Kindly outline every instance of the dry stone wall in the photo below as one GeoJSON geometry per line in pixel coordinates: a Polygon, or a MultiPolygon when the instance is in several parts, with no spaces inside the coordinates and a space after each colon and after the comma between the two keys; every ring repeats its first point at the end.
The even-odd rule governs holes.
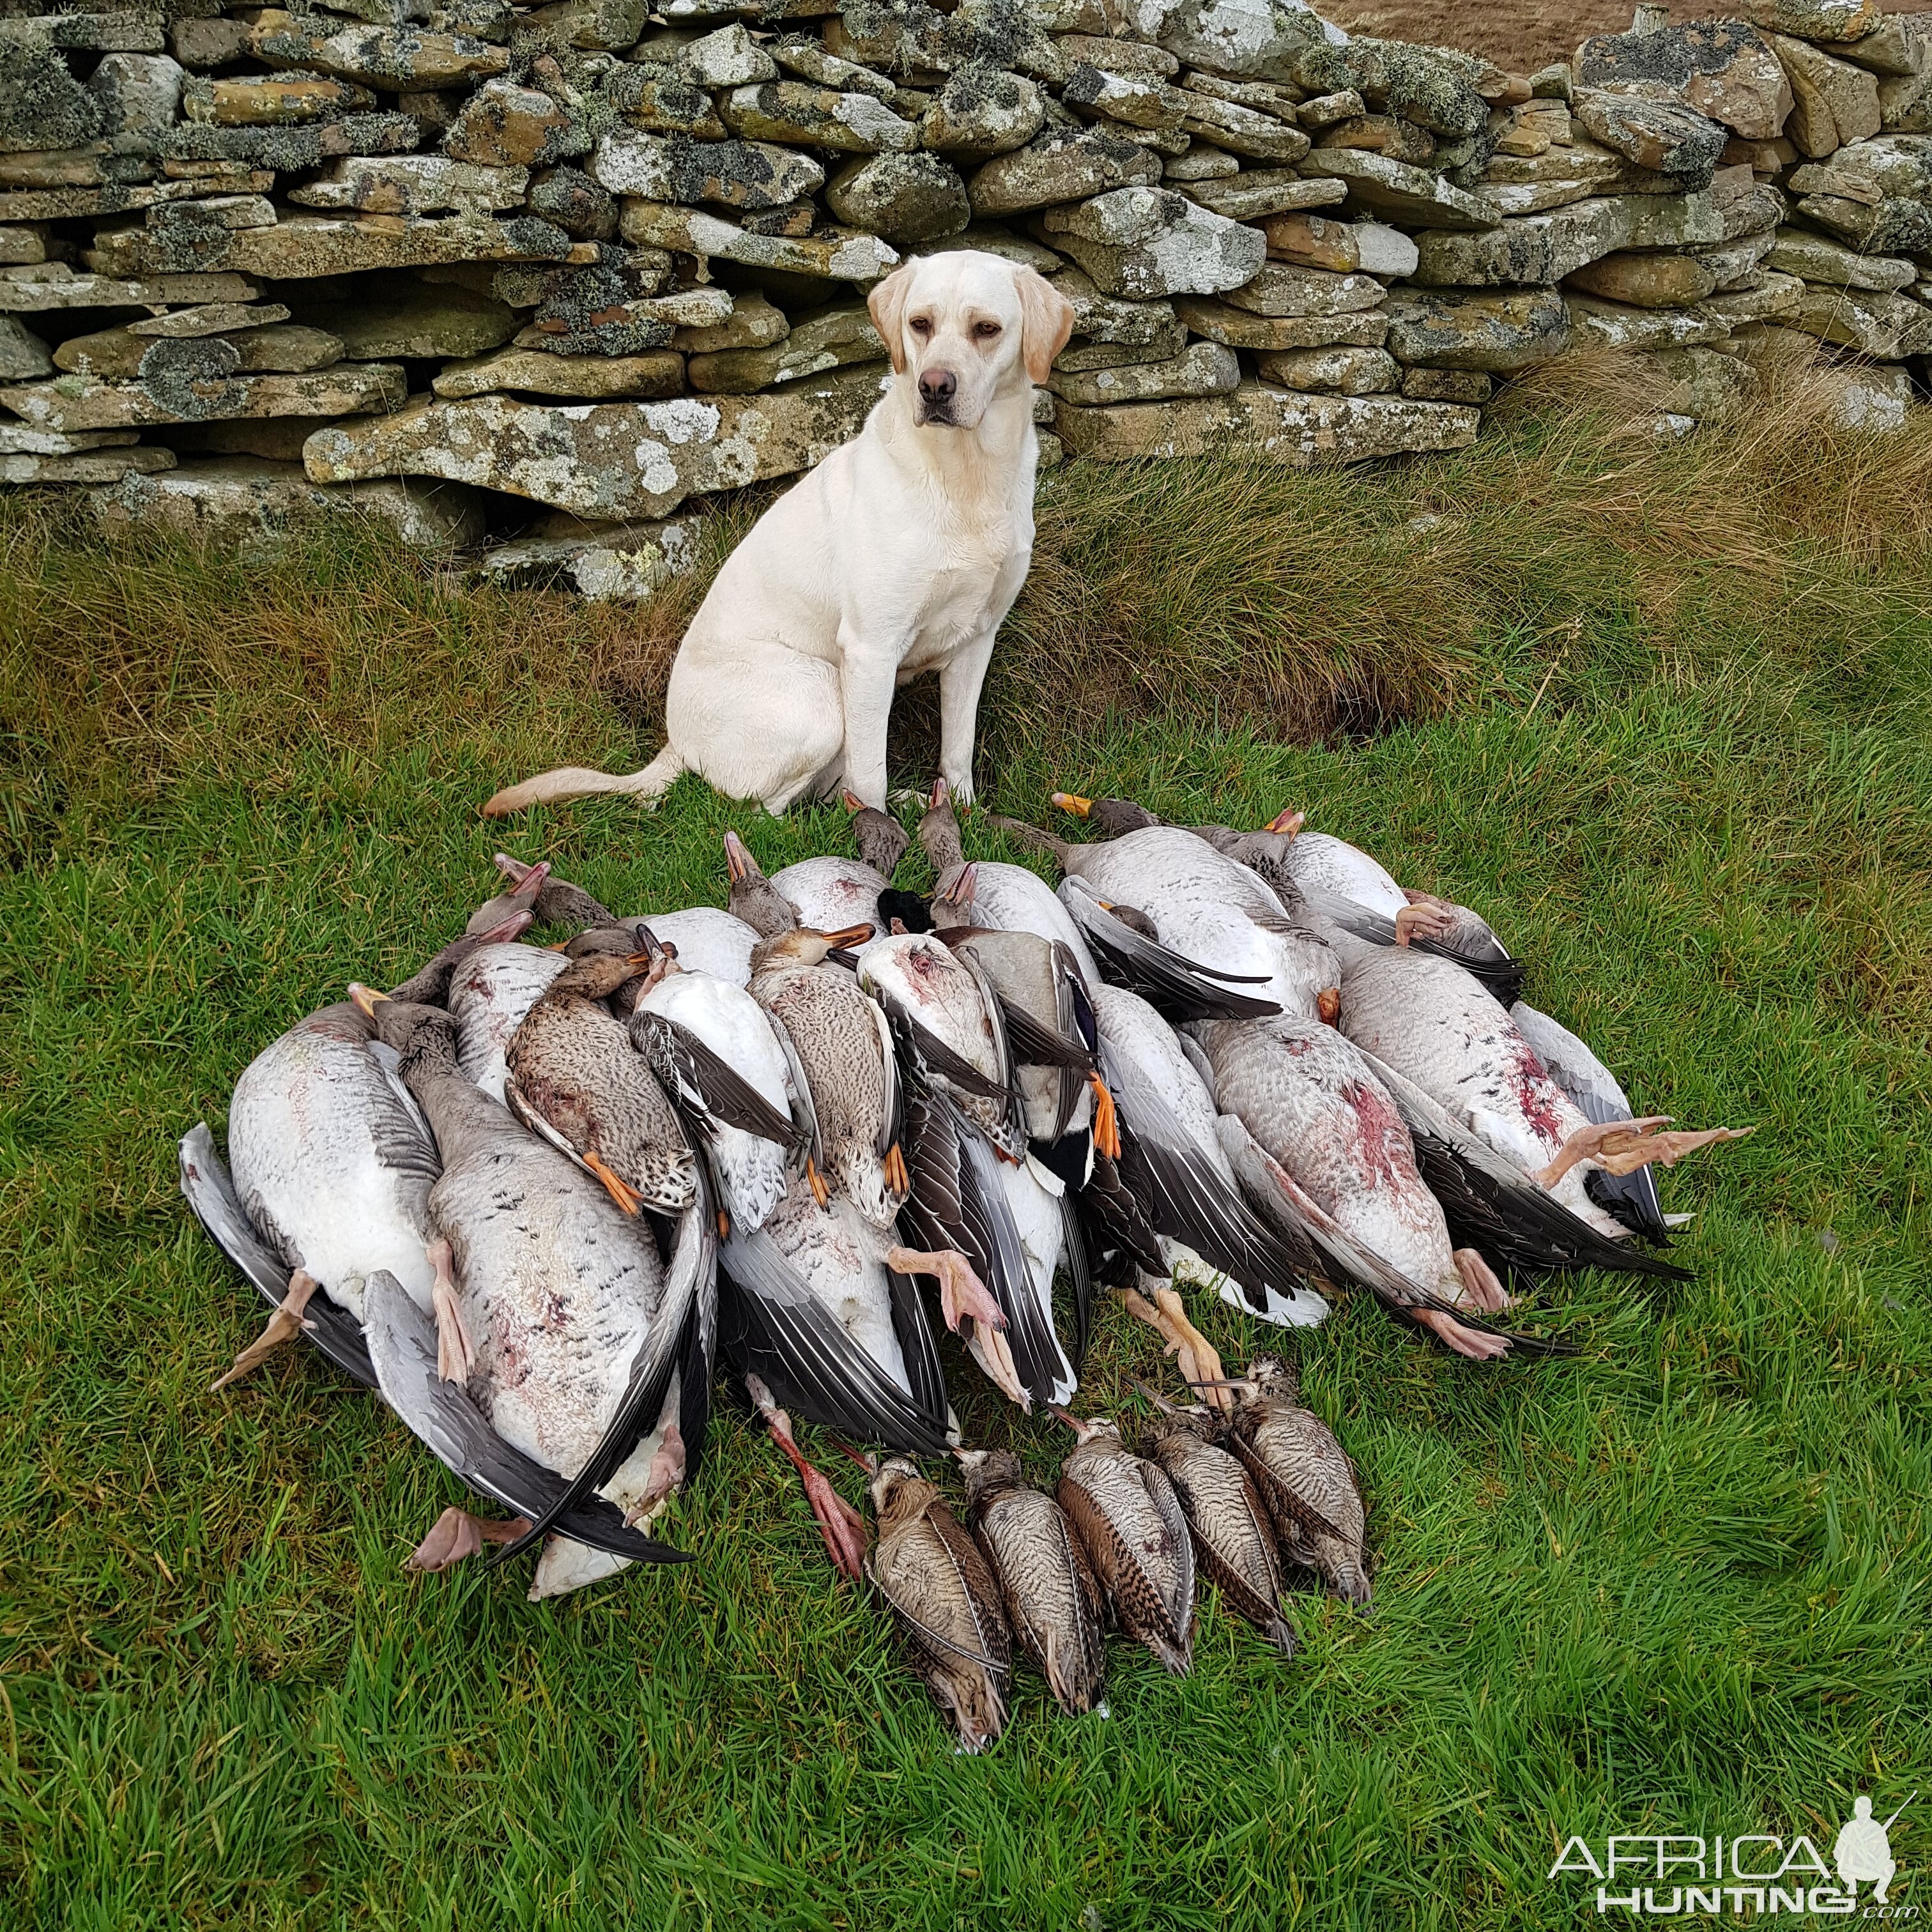
{"type": "Polygon", "coordinates": [[[800,471],[857,428],[886,370],[864,292],[907,256],[964,246],[990,250],[1052,276],[1078,318],[1038,407],[1046,461],[1185,455],[1228,447],[1296,465],[1466,446],[1496,382],[1575,345],[1610,344],[1651,362],[1676,429],[1744,404],[1762,356],[1794,341],[1858,364],[1848,406],[1876,424],[1901,424],[1932,342],[1932,23],[1861,0],[1746,0],[1738,19],[1672,25],[1663,7],[1528,75],[1456,51],[1347,34],[1282,0],[315,0],[298,11],[180,0],[131,11],[20,12],[0,0],[0,482],[86,487],[104,526],[252,524],[342,505],[386,515],[414,542],[475,548],[507,532],[484,567],[511,581],[562,578],[596,596],[640,594],[695,554],[696,518],[716,494],[800,471]]]}

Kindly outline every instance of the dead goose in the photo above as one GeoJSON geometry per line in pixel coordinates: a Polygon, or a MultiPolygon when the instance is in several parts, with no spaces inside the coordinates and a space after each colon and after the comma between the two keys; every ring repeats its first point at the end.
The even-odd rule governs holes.
{"type": "MultiPolygon", "coordinates": [[[[337,1361],[367,1384],[375,1378],[359,1333],[364,1282],[376,1270],[386,1270],[436,1322],[440,1372],[458,1379],[466,1372],[472,1352],[452,1288],[449,1250],[429,1214],[428,1196],[440,1171],[436,1141],[367,1015],[346,1001],[308,1016],[259,1053],[238,1079],[229,1110],[228,1166],[224,1168],[203,1126],[182,1144],[183,1191],[216,1239],[276,1306],[266,1328],[213,1384],[217,1390],[249,1372],[281,1343],[309,1328],[337,1361]],[[307,1311],[317,1289],[349,1319],[326,1323],[307,1311]]],[[[441,999],[480,939],[467,936],[443,950],[398,992],[416,998],[441,999]]],[[[531,917],[526,903],[512,908],[482,938],[514,935],[531,917]]]]}
{"type": "Polygon", "coordinates": [[[863,1576],[868,1538],[863,1517],[833,1488],[828,1478],[807,1458],[796,1442],[788,1415],[755,1372],[747,1372],[744,1378],[747,1394],[766,1424],[770,1438],[798,1473],[830,1559],[839,1575],[856,1582],[863,1576]]]}
{"type": "Polygon", "coordinates": [[[733,1292],[724,1298],[723,1348],[734,1366],[758,1374],[788,1409],[852,1438],[905,1453],[943,1454],[952,1423],[934,1334],[914,1277],[928,1274],[940,1281],[944,1316],[950,1327],[974,1317],[992,1331],[1004,1318],[962,1255],[905,1246],[873,1226],[842,1195],[821,1207],[802,1175],[794,1177],[782,1201],[756,1230],[734,1225],[721,1250],[720,1268],[733,1292]]]}
{"type": "Polygon", "coordinates": [[[625,1026],[603,1003],[621,985],[653,968],[642,956],[594,952],[568,964],[534,1002],[508,1045],[505,1101],[519,1120],[595,1176],[619,1206],[633,1216],[646,1205],[674,1214],[689,1204],[695,1190],[694,1156],[668,1100],[646,1060],[634,1049],[625,1026]]]}
{"type": "MultiPolygon", "coordinates": [[[[650,1520],[678,1486],[700,1447],[709,1382],[716,1254],[701,1197],[686,1206],[668,1268],[649,1226],[621,1209],[606,1189],[476,1089],[457,1066],[455,1023],[446,1012],[354,988],[351,995],[398,1056],[399,1072],[434,1127],[443,1169],[429,1197],[431,1216],[453,1250],[455,1294],[476,1349],[467,1388],[495,1432],[514,1448],[570,1480],[555,1509],[536,1519],[531,1536],[593,1488],[624,1510],[627,1522],[650,1520]]],[[[534,1597],[554,1594],[611,1573],[620,1560],[560,1537],[547,1546],[532,1588],[534,1597]]]]}
{"type": "MultiPolygon", "coordinates": [[[[704,971],[742,986],[748,976],[749,954],[757,935],[723,909],[702,905],[646,915],[652,932],[660,942],[673,949],[686,970],[704,971]]],[[[580,933],[593,928],[638,925],[640,921],[620,918],[586,891],[552,874],[536,892],[533,904],[538,920],[544,924],[566,926],[580,933]]],[[[494,862],[514,888],[521,890],[532,868],[500,852],[494,862]]]]}
{"type": "Polygon", "coordinates": [[[1000,1585],[1008,1622],[1015,1639],[1044,1675],[1059,1708],[1070,1716],[1091,1712],[1105,1694],[1104,1600],[1083,1549],[1064,1511],[1053,1498],[1027,1484],[1017,1456],[1006,1450],[956,1451],[964,1472],[969,1516],[975,1535],[1000,1585]]]}
{"type": "Polygon", "coordinates": [[[1292,1368],[1273,1357],[1259,1356],[1233,1387],[1236,1404],[1230,1440],[1266,1503],[1286,1557],[1317,1571],[1330,1590],[1348,1601],[1365,1606],[1371,1601],[1365,1510],[1355,1466],[1327,1424],[1300,1403],[1298,1380],[1292,1368]]]}
{"type": "Polygon", "coordinates": [[[1345,969],[1341,1026],[1352,1041],[1417,1085],[1468,1130],[1517,1166],[1593,1231],[1615,1240],[1626,1230],[1592,1199],[1585,1184],[1593,1172],[1625,1175],[1654,1161],[1667,1166],[1702,1147],[1744,1136],[1750,1129],[1663,1132],[1666,1117],[1593,1120],[1551,1077],[1508,1011],[1478,982],[1444,962],[1335,935],[1345,969]]]}
{"type": "MultiPolygon", "coordinates": [[[[1520,997],[1525,971],[1478,914],[1435,896],[1403,887],[1371,856],[1333,835],[1304,830],[1304,814],[1286,809],[1256,832],[1208,824],[1186,828],[1226,856],[1252,870],[1286,902],[1299,898],[1324,911],[1366,940],[1438,952],[1474,974],[1506,1002],[1520,997]]],[[[1054,793],[1054,804],[1086,819],[1107,838],[1163,822],[1132,800],[1054,793]]]]}
{"type": "Polygon", "coordinates": [[[1048,883],[1024,866],[999,861],[976,860],[970,879],[963,877],[966,862],[959,826],[945,781],[940,778],[932,787],[928,808],[918,824],[918,836],[938,878],[932,910],[938,923],[968,924],[1010,932],[1028,932],[1069,947],[1089,985],[1099,982],[1100,969],[1077,924],[1048,883]]]}
{"type": "Polygon", "coordinates": [[[1253,1206],[1287,1219],[1343,1269],[1406,1318],[1431,1330],[1453,1350],[1474,1359],[1491,1359],[1508,1351],[1512,1338],[1490,1329],[1473,1314],[1508,1305],[1501,1282],[1475,1250],[1453,1248],[1441,1204],[1422,1180],[1408,1130],[1394,1100],[1351,1043],[1330,1028],[1282,1016],[1272,1020],[1207,1023],[1193,1030],[1213,1070],[1219,1136],[1253,1206]],[[1365,1262],[1340,1244],[1366,1251],[1365,1262]]]}
{"type": "Polygon", "coordinates": [[[912,1666],[956,1727],[962,1750],[976,1754],[998,1740],[1006,1721],[1011,1692],[1011,1639],[998,1586],[979,1548],[932,1484],[908,1460],[894,1457],[880,1466],[870,1485],[878,1534],[867,1573],[892,1611],[904,1639],[912,1666]]]}
{"type": "Polygon", "coordinates": [[[819,930],[841,930],[865,924],[885,930],[879,911],[879,896],[890,888],[892,873],[910,842],[905,832],[890,815],[874,808],[862,806],[852,794],[844,794],[860,855],[856,860],[828,854],[798,861],[772,877],[772,885],[794,908],[800,923],[819,930]]]}
{"type": "Polygon", "coordinates": [[[1198,1405],[1179,1408],[1139,1385],[1160,1413],[1147,1438],[1148,1451],[1171,1480],[1186,1519],[1202,1567],[1220,1589],[1228,1607],[1258,1629],[1286,1658],[1294,1655],[1296,1631],[1282,1611],[1280,1554],[1274,1522],[1242,1460],[1222,1444],[1223,1428],[1220,1414],[1198,1405]]]}
{"type": "Polygon", "coordinates": [[[1114,1424],[1096,1417],[1082,1424],[1062,1411],[1055,1411],[1076,1432],[1078,1443],[1063,1466],[1056,1492],[1123,1633],[1145,1646],[1171,1673],[1185,1676],[1191,1669],[1195,1589],[1195,1554],[1185,1516],[1171,1480],[1160,1466],[1127,1450],[1114,1424]]]}

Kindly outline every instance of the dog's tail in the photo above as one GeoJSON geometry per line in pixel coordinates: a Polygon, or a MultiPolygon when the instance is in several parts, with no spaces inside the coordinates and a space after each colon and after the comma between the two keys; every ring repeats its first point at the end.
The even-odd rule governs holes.
{"type": "Polygon", "coordinates": [[[629,794],[648,806],[659,799],[687,766],[674,746],[670,743],[644,769],[629,775],[614,775],[578,767],[560,768],[500,790],[482,806],[483,816],[502,817],[538,804],[604,794],[629,794]]]}

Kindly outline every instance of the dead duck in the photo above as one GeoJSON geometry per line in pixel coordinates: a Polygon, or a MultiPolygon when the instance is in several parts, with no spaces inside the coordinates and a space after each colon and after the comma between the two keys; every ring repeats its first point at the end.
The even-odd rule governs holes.
{"type": "MultiPolygon", "coordinates": [[[[443,1164],[428,1204],[437,1228],[452,1247],[455,1295],[476,1348],[467,1390],[497,1436],[528,1457],[568,1479],[560,1510],[594,1487],[634,1522],[650,1520],[682,1481],[700,1442],[710,1376],[708,1336],[715,1330],[715,1249],[701,1200],[687,1203],[668,1267],[650,1226],[620,1207],[610,1191],[477,1090],[456,1063],[456,1025],[447,1012],[354,988],[351,995],[398,1057],[398,1071],[434,1128],[443,1164]]],[[[557,1537],[540,1560],[532,1595],[549,1595],[611,1573],[621,1559],[557,1537]]]]}
{"type": "Polygon", "coordinates": [[[493,1100],[503,1102],[508,1072],[507,1057],[511,1040],[536,1001],[570,963],[561,952],[527,944],[482,945],[465,960],[452,979],[446,1004],[458,1027],[458,1063],[467,1077],[493,1100]]]}
{"type": "Polygon", "coordinates": [[[968,876],[961,830],[946,782],[936,780],[918,826],[918,837],[938,879],[932,911],[936,924],[974,926],[1010,932],[1028,932],[1069,947],[1089,985],[1100,979],[1099,967],[1079,928],[1049,884],[1025,866],[1001,861],[976,860],[968,876]]]}
{"type": "Polygon", "coordinates": [[[1654,1162],[1668,1166],[1702,1147],[1744,1137],[1750,1129],[1664,1132],[1666,1117],[1593,1120],[1550,1076],[1510,1013],[1482,986],[1447,962],[1337,934],[1334,941],[1345,965],[1340,1027],[1358,1046],[1412,1082],[1470,1132],[1517,1166],[1592,1231],[1615,1241],[1628,1232],[1592,1197],[1586,1183],[1594,1172],[1626,1175],[1654,1162]]]}
{"type": "Polygon", "coordinates": [[[1100,1704],[1105,1690],[1105,1603],[1082,1546],[1065,1512],[1052,1497],[1027,1484],[1017,1456],[1005,1450],[956,1451],[964,1472],[968,1514],[976,1537],[999,1584],[1010,1628],[1015,1639],[1042,1673],[1060,1710],[1070,1716],[1089,1713],[1100,1704]]]}
{"type": "Polygon", "coordinates": [[[1004,1334],[969,1332],[968,1348],[992,1378],[1008,1390],[1015,1377],[1033,1400],[1064,1401],[1077,1384],[1077,1373],[1054,1330],[1053,1280],[1064,1261],[1073,1276],[1077,1302],[1085,1295],[1084,1257],[1076,1215],[1060,1179],[1030,1159],[999,1000],[977,968],[931,934],[906,934],[875,942],[860,963],[860,986],[884,1007],[901,1058],[908,1126],[906,1154],[910,1186],[902,1215],[928,1248],[956,1248],[969,1256],[1007,1318],[1004,1334]]]}
{"type": "MultiPolygon", "coordinates": [[[[460,1380],[472,1354],[452,1288],[449,1249],[435,1228],[428,1200],[441,1168],[431,1130],[367,1015],[348,1001],[311,1013],[256,1055],[237,1082],[229,1110],[228,1163],[224,1168],[204,1126],[182,1143],[183,1190],[210,1231],[277,1306],[263,1332],[212,1385],[218,1390],[247,1373],[284,1342],[319,1322],[307,1312],[317,1290],[350,1319],[327,1324],[327,1352],[367,1384],[374,1376],[359,1334],[364,1282],[374,1271],[385,1270],[436,1323],[440,1372],[460,1380]]],[[[494,922],[445,948],[398,992],[418,999],[439,1000],[480,944],[514,935],[532,917],[526,902],[503,910],[494,922]]]]}
{"type": "Polygon", "coordinates": [[[1371,1600],[1365,1509],[1356,1466],[1326,1424],[1301,1403],[1298,1378],[1291,1367],[1274,1357],[1257,1356],[1233,1387],[1236,1402],[1229,1443],[1251,1475],[1274,1522],[1285,1556],[1318,1573],[1328,1588],[1347,1601],[1366,1607],[1371,1600]]]}
{"type": "Polygon", "coordinates": [[[511,1040],[506,1057],[506,1103],[520,1121],[596,1178],[619,1207],[633,1216],[646,1205],[671,1214],[687,1208],[696,1192],[695,1157],[670,1103],[646,1061],[633,1048],[626,1028],[603,1003],[619,986],[653,969],[646,957],[596,952],[568,963],[535,1001],[511,1040]]]}
{"type": "Polygon", "coordinates": [[[753,954],[749,993],[771,1020],[794,1060],[795,1078],[810,1100],[812,1140],[806,1175],[823,1206],[832,1188],[841,1190],[874,1227],[891,1228],[910,1184],[901,1142],[902,1113],[896,1057],[885,1015],[847,970],[826,963],[829,952],[870,928],[828,933],[794,926],[760,940],[753,954]]]}
{"type": "Polygon", "coordinates": [[[1099,1417],[1082,1424],[1062,1410],[1055,1412],[1076,1432],[1078,1444],[1064,1465],[1055,1494],[1076,1533],[1119,1629],[1148,1649],[1170,1673],[1185,1676],[1191,1669],[1195,1592],[1195,1558],[1188,1524],[1171,1480],[1160,1466],[1128,1450],[1115,1424],[1099,1417]]]}
{"type": "Polygon", "coordinates": [[[962,1750],[977,1754],[998,1741],[1006,1725],[1011,1695],[1012,1641],[997,1584],[981,1551],[932,1484],[909,1461],[894,1457],[880,1466],[869,1487],[878,1522],[877,1543],[866,1566],[870,1579],[890,1609],[904,1640],[912,1667],[954,1724],[962,1750]]]}
{"type": "Polygon", "coordinates": [[[1142,1386],[1142,1391],[1160,1410],[1158,1418],[1147,1434],[1145,1450],[1168,1477],[1186,1516],[1202,1568],[1217,1586],[1228,1608],[1256,1628],[1285,1658],[1294,1655],[1297,1633],[1282,1610],[1280,1551],[1274,1521],[1242,1460],[1224,1444],[1222,1417],[1199,1404],[1178,1408],[1142,1386]]]}

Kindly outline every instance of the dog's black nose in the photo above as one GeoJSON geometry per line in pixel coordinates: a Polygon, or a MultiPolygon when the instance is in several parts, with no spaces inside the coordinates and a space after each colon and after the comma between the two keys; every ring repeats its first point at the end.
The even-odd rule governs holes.
{"type": "Polygon", "coordinates": [[[929,406],[950,401],[956,392],[957,379],[952,372],[940,368],[924,371],[919,378],[919,388],[921,396],[929,406]]]}

